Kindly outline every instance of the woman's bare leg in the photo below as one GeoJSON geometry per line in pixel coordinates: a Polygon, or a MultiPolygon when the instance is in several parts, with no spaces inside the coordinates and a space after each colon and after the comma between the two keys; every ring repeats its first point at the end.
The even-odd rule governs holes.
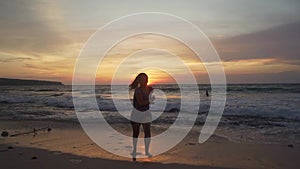
{"type": "Polygon", "coordinates": [[[133,132],[132,139],[133,145],[133,149],[131,154],[134,162],[135,160],[136,162],[136,152],[137,148],[135,147],[137,147],[137,143],[139,134],[140,126],[141,124],[140,123],[132,122],[131,123],[131,124],[133,132]]]}
{"type": "Polygon", "coordinates": [[[145,137],[144,139],[145,149],[145,155],[149,156],[147,157],[152,157],[152,154],[150,154],[149,150],[151,139],[151,123],[142,123],[143,128],[145,137]]]}

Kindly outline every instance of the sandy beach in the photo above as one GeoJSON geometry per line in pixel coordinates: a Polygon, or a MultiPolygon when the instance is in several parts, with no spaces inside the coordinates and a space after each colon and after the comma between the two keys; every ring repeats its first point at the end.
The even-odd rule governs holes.
{"type": "MultiPolygon", "coordinates": [[[[215,135],[203,144],[197,144],[198,133],[198,129],[193,129],[183,141],[169,151],[155,157],[138,159],[138,162],[134,163],[129,158],[119,157],[105,151],[91,141],[81,128],[80,124],[73,122],[41,121],[23,120],[25,121],[1,120],[0,125],[1,131],[8,131],[10,135],[30,131],[34,128],[51,128],[51,131],[45,130],[38,131],[37,134],[29,134],[12,137],[1,137],[0,142],[0,160],[1,168],[76,168],[171,168],[175,169],[188,168],[260,168],[299,168],[300,164],[298,158],[300,154],[300,150],[299,145],[261,144],[238,143],[230,141],[228,139],[215,135]]],[[[123,133],[130,135],[130,131],[129,124],[115,124],[114,127],[119,129],[123,133]]],[[[160,129],[153,127],[153,133],[159,133],[160,129]]]]}

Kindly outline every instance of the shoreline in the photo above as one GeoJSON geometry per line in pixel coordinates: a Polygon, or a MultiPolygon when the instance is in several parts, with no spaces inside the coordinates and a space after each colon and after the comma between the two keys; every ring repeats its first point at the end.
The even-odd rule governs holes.
{"type": "MultiPolygon", "coordinates": [[[[270,117],[261,118],[256,116],[224,115],[223,116],[213,136],[223,137],[234,143],[259,144],[274,144],[284,146],[290,145],[291,144],[296,145],[300,145],[300,135],[299,130],[297,126],[289,127],[276,123],[283,119],[270,117]]],[[[80,128],[82,127],[78,119],[51,119],[47,118],[43,119],[19,118],[15,119],[9,118],[0,118],[0,122],[28,122],[49,124],[51,128],[51,124],[71,124],[80,128]]],[[[120,120],[110,117],[106,119],[113,128],[117,130],[121,128],[126,128],[131,129],[130,122],[125,120],[120,120]]],[[[172,125],[174,118],[166,123],[166,121],[156,122],[152,123],[152,127],[157,135],[168,129],[172,125]]],[[[204,124],[196,120],[196,121],[192,130],[198,137],[200,133],[199,132],[204,124]]],[[[290,121],[290,123],[295,125],[299,120],[295,119],[290,121]]],[[[131,136],[128,132],[124,130],[120,130],[121,133],[131,136]]],[[[197,118],[201,118],[201,121],[205,121],[206,116],[202,116],[197,118]]],[[[32,125],[32,130],[34,127],[32,125]]]]}
{"type": "MultiPolygon", "coordinates": [[[[39,131],[36,135],[32,134],[23,135],[15,137],[0,137],[0,160],[1,164],[5,163],[9,167],[12,160],[17,162],[22,167],[38,161],[47,156],[45,163],[52,163],[49,161],[59,157],[65,159],[60,166],[72,165],[76,168],[83,168],[83,166],[91,168],[98,166],[90,166],[91,163],[102,165],[101,163],[108,163],[113,166],[112,168],[123,167],[133,167],[130,158],[116,156],[107,152],[91,141],[82,129],[79,123],[71,122],[63,122],[39,120],[26,120],[22,121],[10,120],[0,120],[0,126],[1,132],[6,130],[11,134],[32,130],[34,128],[50,127],[52,131],[39,131]],[[36,154],[38,160],[33,160],[29,158],[24,159],[24,156],[31,153],[36,154]],[[74,159],[80,159],[70,162],[69,154],[74,159]],[[12,150],[7,148],[12,146],[12,150]],[[21,151],[23,155],[18,155],[21,151]],[[8,158],[11,160],[3,160],[8,158]]],[[[258,144],[240,143],[232,142],[225,138],[214,134],[208,141],[202,144],[198,144],[197,140],[199,135],[199,129],[190,132],[185,139],[172,149],[160,155],[150,158],[144,158],[138,159],[140,165],[157,165],[161,168],[167,167],[178,168],[192,168],[196,166],[200,168],[265,168],[299,168],[300,163],[297,159],[300,154],[300,150],[299,145],[293,145],[293,148],[286,145],[266,144],[258,144]]],[[[120,124],[114,124],[113,127],[118,128],[120,132],[130,134],[131,131],[128,125],[120,124]]],[[[160,129],[153,127],[153,133],[161,133],[160,129]]]]}

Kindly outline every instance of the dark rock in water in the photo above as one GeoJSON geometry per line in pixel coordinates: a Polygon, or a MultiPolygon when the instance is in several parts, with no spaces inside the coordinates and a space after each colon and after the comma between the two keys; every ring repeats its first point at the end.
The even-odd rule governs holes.
{"type": "Polygon", "coordinates": [[[2,137],[8,137],[9,135],[9,133],[7,131],[3,131],[1,134],[2,137]]]}
{"type": "Polygon", "coordinates": [[[38,157],[34,156],[30,159],[34,160],[37,159],[37,158],[38,157]]]}
{"type": "Polygon", "coordinates": [[[230,124],[238,126],[241,125],[237,122],[233,122],[230,124]]]}
{"type": "Polygon", "coordinates": [[[293,148],[294,147],[293,144],[289,144],[288,147],[293,148]]]}
{"type": "Polygon", "coordinates": [[[48,128],[47,131],[49,132],[53,129],[50,128],[48,128]]]}
{"type": "Polygon", "coordinates": [[[199,115],[208,114],[208,111],[204,111],[202,112],[198,112],[199,115]]]}
{"type": "Polygon", "coordinates": [[[55,89],[40,89],[35,91],[39,92],[45,92],[58,91],[55,89]]]}
{"type": "Polygon", "coordinates": [[[51,95],[52,96],[61,96],[65,94],[63,93],[60,93],[51,95]]]}
{"type": "Polygon", "coordinates": [[[179,112],[180,110],[176,108],[173,108],[165,112],[172,112],[170,113],[175,112],[179,112]]]}
{"type": "Polygon", "coordinates": [[[13,148],[12,146],[10,146],[6,148],[10,149],[14,149],[13,148]]]}

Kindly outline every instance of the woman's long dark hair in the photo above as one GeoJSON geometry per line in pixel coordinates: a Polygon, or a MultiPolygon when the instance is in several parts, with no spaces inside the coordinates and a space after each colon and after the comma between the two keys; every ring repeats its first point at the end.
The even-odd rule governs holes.
{"type": "Polygon", "coordinates": [[[147,74],[145,73],[139,73],[135,79],[129,86],[130,89],[134,89],[138,87],[138,86],[141,81],[142,76],[144,76],[148,78],[147,74]]]}

